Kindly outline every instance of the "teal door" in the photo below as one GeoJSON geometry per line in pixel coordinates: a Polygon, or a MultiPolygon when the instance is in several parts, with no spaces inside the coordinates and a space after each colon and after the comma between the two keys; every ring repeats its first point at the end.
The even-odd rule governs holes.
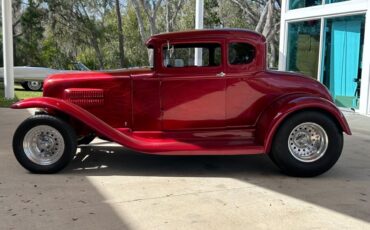
{"type": "Polygon", "coordinates": [[[336,104],[343,107],[354,108],[358,108],[358,100],[356,93],[357,84],[355,80],[358,76],[360,64],[359,61],[360,50],[361,20],[345,20],[341,21],[333,21],[331,31],[331,50],[330,73],[330,82],[329,87],[332,94],[335,99],[336,104]]]}

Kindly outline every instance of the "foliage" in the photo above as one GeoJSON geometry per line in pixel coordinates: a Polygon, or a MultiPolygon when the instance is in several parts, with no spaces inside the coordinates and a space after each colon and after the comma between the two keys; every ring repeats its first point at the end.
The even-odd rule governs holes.
{"type": "Polygon", "coordinates": [[[1,96],[5,94],[4,93],[3,91],[4,87],[2,82],[0,82],[0,107],[8,107],[14,103],[20,100],[32,97],[38,97],[42,95],[42,92],[27,91],[22,88],[23,87],[17,84],[15,86],[15,98],[13,99],[7,99],[1,96]]]}
{"type": "Polygon", "coordinates": [[[149,64],[147,55],[146,48],[142,41],[141,36],[138,29],[138,23],[133,5],[129,4],[125,10],[123,18],[122,18],[124,22],[123,29],[125,32],[125,50],[126,50],[125,54],[126,66],[144,66],[149,64]]]}
{"type": "MultiPolygon", "coordinates": [[[[3,97],[0,96],[0,107],[9,107],[14,103],[18,101],[17,99],[7,99],[3,97]]],[[[3,93],[1,89],[0,88],[0,93],[3,93]]]]}
{"type": "Polygon", "coordinates": [[[268,0],[264,1],[256,0],[229,0],[242,11],[242,15],[247,22],[252,26],[254,30],[264,35],[266,38],[268,50],[268,64],[272,67],[276,66],[277,58],[278,54],[277,50],[280,25],[280,12],[281,4],[280,0],[268,0]]]}
{"type": "MultiPolygon", "coordinates": [[[[13,21],[15,65],[44,66],[59,69],[65,69],[73,62],[80,61],[92,69],[109,69],[148,65],[149,56],[144,43],[149,36],[156,33],[194,29],[195,0],[71,0],[67,1],[61,0],[13,0],[13,21]],[[122,24],[118,23],[121,17],[122,24]]],[[[270,65],[276,65],[279,25],[280,1],[276,0],[259,1],[255,0],[204,0],[205,4],[204,23],[204,28],[225,28],[230,27],[256,30],[262,33],[268,38],[270,54],[270,65]]],[[[3,60],[0,56],[0,66],[3,60]]]]}

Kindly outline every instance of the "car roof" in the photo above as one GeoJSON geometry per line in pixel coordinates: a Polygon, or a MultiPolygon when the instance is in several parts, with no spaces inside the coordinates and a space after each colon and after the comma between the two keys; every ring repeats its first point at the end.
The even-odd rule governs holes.
{"type": "Polygon", "coordinates": [[[224,38],[228,39],[233,38],[246,38],[254,40],[261,42],[265,42],[266,41],[264,36],[254,31],[243,29],[205,29],[201,30],[193,30],[177,32],[163,33],[151,36],[146,43],[148,46],[157,42],[162,42],[167,40],[180,39],[190,39],[211,38],[224,38]]]}

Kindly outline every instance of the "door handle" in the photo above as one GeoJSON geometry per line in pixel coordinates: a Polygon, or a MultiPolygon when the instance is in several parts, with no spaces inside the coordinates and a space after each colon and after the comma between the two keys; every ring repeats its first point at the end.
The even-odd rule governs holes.
{"type": "Polygon", "coordinates": [[[225,77],[227,75],[223,72],[218,73],[216,76],[219,77],[225,77]]]}

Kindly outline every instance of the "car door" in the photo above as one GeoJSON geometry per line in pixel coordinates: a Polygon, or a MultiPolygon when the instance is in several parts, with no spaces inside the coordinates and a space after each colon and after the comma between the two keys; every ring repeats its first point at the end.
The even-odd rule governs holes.
{"type": "Polygon", "coordinates": [[[181,130],[198,129],[221,128],[225,126],[225,92],[226,82],[224,76],[222,41],[207,41],[199,41],[191,43],[169,42],[163,46],[162,53],[162,70],[159,76],[160,80],[160,88],[162,120],[162,130],[181,130]],[[197,51],[199,55],[197,59],[197,51]]]}
{"type": "Polygon", "coordinates": [[[265,60],[264,59],[265,56],[262,50],[257,48],[252,41],[240,40],[231,40],[226,44],[227,50],[226,87],[226,118],[225,122],[227,127],[232,127],[236,128],[245,127],[249,127],[254,125],[261,111],[261,105],[264,106],[260,101],[265,95],[265,93],[259,90],[261,88],[258,81],[254,78],[255,74],[261,71],[264,67],[265,60]]]}

